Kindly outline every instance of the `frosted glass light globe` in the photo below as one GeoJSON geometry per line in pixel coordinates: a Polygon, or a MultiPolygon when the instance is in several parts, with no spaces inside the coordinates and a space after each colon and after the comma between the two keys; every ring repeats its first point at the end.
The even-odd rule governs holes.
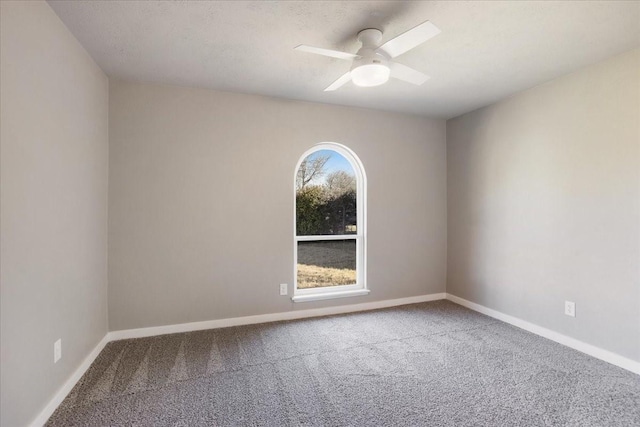
{"type": "Polygon", "coordinates": [[[387,66],[380,64],[365,64],[353,69],[351,72],[351,77],[354,84],[363,87],[371,87],[380,85],[385,83],[389,80],[390,74],[390,70],[387,66]]]}

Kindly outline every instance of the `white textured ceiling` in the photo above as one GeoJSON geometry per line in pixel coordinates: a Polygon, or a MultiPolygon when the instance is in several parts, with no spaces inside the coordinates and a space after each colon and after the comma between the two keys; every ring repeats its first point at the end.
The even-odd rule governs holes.
{"type": "Polygon", "coordinates": [[[594,1],[450,1],[446,2],[364,1],[227,1],[223,2],[155,1],[50,1],[49,4],[107,74],[111,77],[140,81],[191,86],[409,113],[433,117],[450,118],[491,103],[515,93],[640,45],[640,2],[594,1]],[[349,84],[335,92],[323,92],[324,88],[349,69],[350,62],[294,51],[295,45],[304,44],[353,52],[359,48],[355,35],[361,29],[372,27],[384,30],[384,41],[426,20],[430,20],[442,30],[441,34],[419,47],[399,57],[397,61],[429,74],[432,78],[420,88],[397,80],[376,88],[360,88],[349,84]]]}

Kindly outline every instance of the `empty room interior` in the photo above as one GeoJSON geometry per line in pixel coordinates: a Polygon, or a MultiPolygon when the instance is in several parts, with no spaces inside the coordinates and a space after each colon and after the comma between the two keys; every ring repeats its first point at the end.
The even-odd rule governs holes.
{"type": "Polygon", "coordinates": [[[0,287],[1,426],[640,426],[640,1],[7,1],[0,1],[0,287]]]}

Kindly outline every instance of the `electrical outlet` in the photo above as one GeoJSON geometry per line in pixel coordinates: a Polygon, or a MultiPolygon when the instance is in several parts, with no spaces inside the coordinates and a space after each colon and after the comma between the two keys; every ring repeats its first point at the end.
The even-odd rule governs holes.
{"type": "Polygon", "coordinates": [[[570,301],[565,301],[565,315],[573,317],[575,317],[575,303],[570,301]]]}
{"type": "Polygon", "coordinates": [[[288,293],[288,288],[287,284],[280,284],[280,295],[287,295],[288,293]]]}
{"type": "Polygon", "coordinates": [[[61,339],[58,339],[54,344],[54,363],[56,363],[61,359],[62,355],[62,344],[61,339]]]}

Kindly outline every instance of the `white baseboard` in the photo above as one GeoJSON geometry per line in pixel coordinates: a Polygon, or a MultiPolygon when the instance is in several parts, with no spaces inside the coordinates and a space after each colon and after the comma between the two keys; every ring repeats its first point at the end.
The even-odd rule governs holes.
{"type": "Polygon", "coordinates": [[[30,424],[31,427],[39,427],[43,426],[61,403],[88,369],[109,341],[110,341],[107,333],[102,339],[85,358],[77,369],[72,374],[63,385],[56,393],[53,398],[30,424]]]}
{"type": "Polygon", "coordinates": [[[635,373],[640,375],[640,363],[617,354],[573,338],[515,317],[503,313],[464,299],[448,293],[447,292],[446,299],[463,306],[478,312],[507,323],[556,342],[591,356],[635,373]]]}
{"type": "Polygon", "coordinates": [[[151,336],[218,328],[315,317],[371,310],[424,302],[446,299],[476,311],[572,348],[640,375],[640,363],[608,351],[542,327],[469,301],[447,293],[437,293],[412,297],[339,306],[258,315],[153,327],[115,331],[107,333],[58,391],[53,398],[30,425],[36,427],[44,425],[49,418],[91,365],[108,342],[123,339],[147,337],[151,336]]]}
{"type": "Polygon", "coordinates": [[[412,297],[355,304],[312,309],[299,310],[267,314],[213,320],[153,327],[115,331],[108,333],[109,341],[169,334],[244,325],[273,322],[348,313],[385,308],[409,304],[446,299],[446,293],[439,293],[412,297]]]}

